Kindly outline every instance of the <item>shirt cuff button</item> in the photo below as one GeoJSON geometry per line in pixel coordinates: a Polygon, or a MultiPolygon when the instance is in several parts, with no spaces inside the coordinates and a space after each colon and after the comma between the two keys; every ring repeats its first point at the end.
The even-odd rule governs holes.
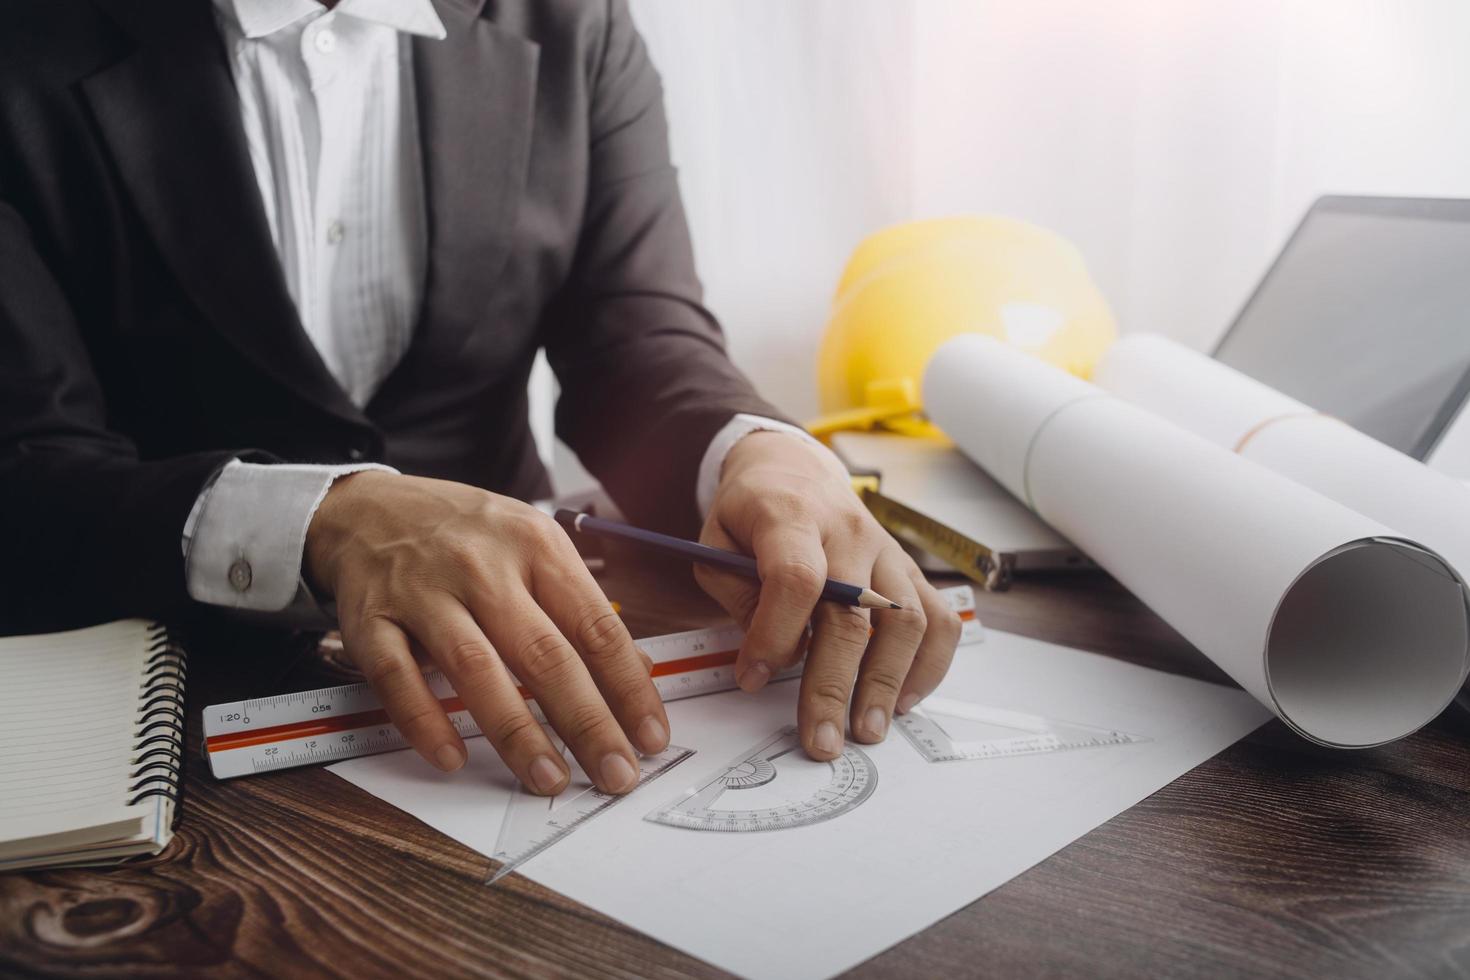
{"type": "Polygon", "coordinates": [[[243,558],[239,558],[231,565],[228,571],[229,583],[235,591],[243,593],[250,588],[253,576],[252,568],[249,562],[243,558]]]}

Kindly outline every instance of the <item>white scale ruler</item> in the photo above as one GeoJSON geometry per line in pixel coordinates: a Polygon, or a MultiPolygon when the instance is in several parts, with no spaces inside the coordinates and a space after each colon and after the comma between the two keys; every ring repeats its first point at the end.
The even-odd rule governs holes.
{"type": "MultiPolygon", "coordinates": [[[[204,751],[216,778],[227,778],[330,762],[405,748],[407,744],[368,685],[360,683],[210,706],[204,710],[204,751]]],[[[734,625],[671,634],[637,641],[638,646],[654,660],[653,682],[663,700],[668,701],[734,689],[734,663],[744,633],[734,625]]],[[[424,678],[462,738],[480,734],[478,726],[441,672],[428,671],[424,678]]],[[[974,595],[968,585],[940,590],[965,623],[961,644],[982,640],[984,631],[975,615],[974,595]]],[[[800,665],[776,675],[775,680],[798,676],[800,665]]],[[[532,701],[533,714],[541,715],[532,701]]]]}

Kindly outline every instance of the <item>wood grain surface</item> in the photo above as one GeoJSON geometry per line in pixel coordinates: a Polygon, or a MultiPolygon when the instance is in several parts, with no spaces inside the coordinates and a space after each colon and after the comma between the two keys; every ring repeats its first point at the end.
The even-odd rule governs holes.
{"type": "MultiPolygon", "coordinates": [[[[1382,749],[1349,753],[1313,747],[1274,722],[999,889],[855,970],[863,977],[1445,977],[1470,975],[1470,734],[1461,716],[1446,716],[1410,739],[1382,749]]],[[[191,740],[183,814],[174,843],[159,857],[112,869],[35,872],[0,876],[0,971],[7,975],[104,977],[711,976],[719,972],[516,875],[486,889],[487,860],[320,768],[215,783],[198,755],[199,711],[205,704],[341,682],[344,668],[264,634],[244,631],[193,652],[191,740]]],[[[1104,575],[1080,573],[1018,582],[1010,592],[978,597],[986,625],[1219,682],[1220,672],[1104,575]]],[[[707,625],[721,618],[690,584],[687,567],[639,565],[614,558],[603,580],[637,637],[707,625]]]]}

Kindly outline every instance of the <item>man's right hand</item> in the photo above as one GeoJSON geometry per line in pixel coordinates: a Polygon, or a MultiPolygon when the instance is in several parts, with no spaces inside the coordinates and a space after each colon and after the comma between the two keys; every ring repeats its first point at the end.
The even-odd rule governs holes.
{"type": "Polygon", "coordinates": [[[605,791],[623,794],[638,785],[637,750],[658,753],[670,742],[667,716],[641,653],[562,529],[550,518],[520,501],[456,483],[369,471],[337,479],[312,519],[306,539],[305,572],[312,588],[335,598],[345,651],[378,694],[394,724],[420,754],[444,771],[460,768],[466,757],[463,742],[421,676],[415,651],[440,666],[491,744],[524,785],[540,794],[556,794],[568,784],[567,766],[517,690],[516,678],[523,682],[587,774],[605,791]]]}

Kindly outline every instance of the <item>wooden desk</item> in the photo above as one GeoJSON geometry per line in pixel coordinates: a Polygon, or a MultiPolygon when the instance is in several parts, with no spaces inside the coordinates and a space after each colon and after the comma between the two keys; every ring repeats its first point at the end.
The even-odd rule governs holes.
{"type": "MultiPolygon", "coordinates": [[[[1433,977],[1470,974],[1470,737],[1459,718],[1444,718],[1418,735],[1385,749],[1346,754],[1313,747],[1273,723],[1003,887],[857,969],[861,976],[1116,976],[1433,977]]],[[[207,703],[340,682],[331,666],[306,657],[284,674],[244,639],[239,650],[196,650],[185,805],[176,840],[160,858],[106,871],[74,870],[0,876],[0,972],[28,975],[107,976],[384,976],[518,975],[703,976],[719,972],[518,876],[486,889],[487,860],[323,770],[301,770],[216,784],[197,755],[199,709],[207,703]]],[[[1212,680],[1222,675],[1108,578],[1087,575],[1020,582],[1008,593],[978,597],[987,625],[1212,680]]],[[[604,576],[637,637],[710,624],[719,614],[676,571],[604,576]]]]}

